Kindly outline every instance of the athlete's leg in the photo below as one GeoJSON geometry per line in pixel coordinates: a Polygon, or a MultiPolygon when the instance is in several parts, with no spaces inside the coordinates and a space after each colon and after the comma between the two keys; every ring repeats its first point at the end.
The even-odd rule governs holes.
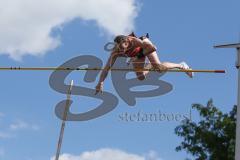
{"type": "MultiPolygon", "coordinates": [[[[152,66],[146,66],[147,69],[150,69],[152,67],[159,70],[159,72],[164,72],[162,71],[175,68],[182,69],[190,69],[188,65],[184,62],[177,64],[178,63],[167,62],[163,62],[161,63],[158,56],[156,51],[154,52],[153,52],[147,55],[148,58],[152,66]]],[[[146,37],[143,41],[152,45],[154,44],[147,38],[146,37]]],[[[193,77],[193,73],[191,72],[186,72],[189,77],[193,77]]],[[[145,75],[149,72],[147,71],[145,71],[144,74],[145,75]]]]}
{"type": "MultiPolygon", "coordinates": [[[[168,69],[167,66],[166,66],[161,63],[156,51],[154,52],[153,52],[147,55],[148,59],[150,63],[151,64],[147,64],[149,65],[145,67],[148,69],[149,69],[151,68],[159,70],[159,72],[162,72],[168,69]]],[[[145,75],[148,74],[149,71],[147,71],[146,70],[145,75]]]]}
{"type": "Polygon", "coordinates": [[[157,68],[159,65],[163,65],[168,69],[178,68],[181,69],[184,67],[180,64],[169,62],[163,62],[161,63],[158,56],[156,52],[153,52],[147,56],[150,62],[153,66],[153,67],[157,68]]]}
{"type": "MultiPolygon", "coordinates": [[[[153,68],[161,70],[160,71],[160,72],[165,70],[177,68],[180,69],[190,69],[188,65],[184,62],[177,64],[178,63],[167,62],[163,62],[161,63],[158,56],[156,52],[152,52],[151,54],[147,55],[148,58],[150,62],[153,67],[153,68]]],[[[193,77],[193,73],[189,72],[186,72],[189,77],[193,77]]],[[[146,73],[145,74],[146,76],[146,73]]]]}
{"type": "Polygon", "coordinates": [[[178,68],[178,69],[182,69],[184,67],[180,64],[169,62],[162,62],[161,64],[165,66],[169,69],[178,68]]]}
{"type": "MultiPolygon", "coordinates": [[[[159,67],[160,64],[165,66],[167,69],[171,69],[176,68],[182,69],[182,65],[180,64],[173,63],[169,62],[163,62],[161,63],[157,54],[157,52],[153,52],[147,56],[149,60],[153,66],[155,68],[159,67]]],[[[152,45],[154,45],[150,40],[149,38],[145,38],[143,41],[152,45]]]]}
{"type": "MultiPolygon", "coordinates": [[[[139,70],[144,69],[145,63],[145,57],[139,58],[134,58],[136,57],[132,58],[132,62],[131,60],[134,69],[137,70],[139,70]]],[[[144,72],[146,71],[135,71],[136,75],[139,80],[144,80],[145,78],[145,74],[144,72]]]]}

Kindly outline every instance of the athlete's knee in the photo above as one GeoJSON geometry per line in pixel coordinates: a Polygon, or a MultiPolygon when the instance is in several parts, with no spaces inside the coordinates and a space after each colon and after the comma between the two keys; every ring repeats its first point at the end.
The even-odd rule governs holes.
{"type": "Polygon", "coordinates": [[[140,81],[145,80],[146,76],[143,74],[137,74],[137,76],[138,80],[142,80],[140,81]]]}
{"type": "Polygon", "coordinates": [[[152,67],[155,69],[159,72],[162,73],[160,72],[164,72],[168,70],[168,68],[166,64],[160,63],[162,64],[156,64],[152,67]]]}

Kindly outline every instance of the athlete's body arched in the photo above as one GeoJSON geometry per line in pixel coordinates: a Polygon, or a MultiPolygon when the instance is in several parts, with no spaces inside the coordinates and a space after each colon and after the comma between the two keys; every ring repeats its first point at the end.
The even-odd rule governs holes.
{"type": "MultiPolygon", "coordinates": [[[[100,78],[98,83],[96,87],[96,95],[98,92],[102,92],[103,88],[103,83],[108,74],[109,70],[116,60],[117,58],[122,56],[126,57],[126,56],[131,58],[130,62],[131,61],[135,70],[139,69],[140,70],[145,68],[150,69],[150,68],[159,69],[159,73],[165,70],[176,68],[185,70],[186,69],[191,69],[185,62],[179,63],[164,62],[160,62],[159,58],[157,54],[155,45],[149,40],[148,35],[140,38],[138,38],[132,33],[133,34],[127,36],[121,35],[115,37],[114,41],[116,44],[105,66],[100,75],[100,78]],[[146,58],[148,59],[150,63],[146,66],[145,64],[146,58]]],[[[136,71],[136,75],[139,80],[144,80],[149,71],[136,71]]],[[[186,72],[188,76],[192,78],[194,73],[190,72],[186,72]]]]}

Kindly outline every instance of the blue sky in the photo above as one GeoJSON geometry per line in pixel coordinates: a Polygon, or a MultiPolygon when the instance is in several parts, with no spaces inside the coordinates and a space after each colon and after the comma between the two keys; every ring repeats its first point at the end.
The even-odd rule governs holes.
{"type": "MultiPolygon", "coordinates": [[[[62,149],[62,153],[78,156],[82,160],[79,155],[87,151],[98,151],[104,148],[119,150],[116,154],[133,154],[141,158],[148,157],[154,153],[153,159],[174,160],[192,157],[184,152],[176,152],[175,147],[182,141],[174,133],[174,128],[180,123],[171,121],[153,122],[124,122],[119,119],[119,115],[126,112],[133,113],[140,111],[148,113],[153,112],[173,113],[188,114],[191,104],[196,103],[206,104],[209,99],[213,98],[215,105],[225,112],[229,112],[236,103],[237,75],[235,67],[235,49],[214,49],[212,45],[237,42],[240,40],[239,1],[235,0],[227,1],[192,1],[188,0],[180,1],[156,1],[143,1],[137,1],[138,10],[125,15],[128,10],[121,9],[122,13],[113,19],[117,21],[129,23],[130,27],[126,24],[113,31],[115,26],[109,23],[98,21],[99,17],[90,18],[86,20],[82,17],[73,17],[64,19],[59,25],[53,26],[50,36],[58,40],[44,45],[48,46],[38,52],[39,48],[34,48],[30,41],[25,41],[30,43],[29,48],[23,49],[17,46],[15,51],[7,50],[4,45],[8,45],[4,40],[0,38],[0,49],[1,53],[0,62],[1,66],[57,66],[74,57],[81,55],[93,55],[99,57],[105,62],[109,54],[103,50],[103,45],[111,39],[112,35],[118,32],[126,32],[132,29],[139,35],[149,33],[151,39],[157,47],[161,61],[167,61],[178,62],[185,61],[195,69],[225,69],[227,74],[196,74],[193,79],[189,79],[185,74],[177,73],[168,73],[161,78],[174,86],[171,92],[162,96],[137,99],[137,105],[132,108],[119,98],[119,103],[116,109],[100,118],[85,122],[68,122],[66,128],[62,149]],[[120,16],[129,16],[130,20],[126,20],[120,16]],[[30,53],[25,55],[26,50],[30,53]]],[[[54,156],[61,122],[54,114],[54,109],[57,103],[64,99],[66,96],[51,89],[48,83],[51,72],[45,71],[1,71],[0,130],[0,160],[49,160],[54,156]]],[[[78,112],[83,112],[100,103],[95,99],[78,96],[74,96],[72,110],[78,112]]],[[[73,79],[76,85],[86,85],[93,89],[97,82],[89,84],[82,81],[84,72],[74,72],[68,80],[73,79]]],[[[113,87],[109,76],[105,83],[104,90],[110,92],[119,97],[113,87]]],[[[5,34],[10,46],[14,48],[15,43],[5,34]]],[[[23,36],[30,35],[35,30],[25,30],[23,36]]],[[[24,19],[14,13],[15,18],[25,24],[24,19]]],[[[198,115],[193,111],[193,120],[198,120],[198,115]]],[[[127,6],[136,6],[132,0],[127,6]]],[[[8,31],[3,26],[1,33],[8,31]]],[[[56,12],[49,9],[49,15],[56,12]]],[[[20,37],[15,41],[23,41],[24,39],[20,37]]],[[[6,4],[11,8],[15,6],[6,4]]],[[[125,5],[119,4],[119,8],[125,5]]]]}

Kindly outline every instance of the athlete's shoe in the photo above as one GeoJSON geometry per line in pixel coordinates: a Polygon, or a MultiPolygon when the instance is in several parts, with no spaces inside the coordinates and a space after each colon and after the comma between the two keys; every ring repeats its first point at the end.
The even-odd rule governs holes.
{"type": "MultiPolygon", "coordinates": [[[[181,65],[183,70],[192,70],[185,62],[181,62],[180,65],[181,65]]],[[[193,78],[194,74],[194,72],[184,72],[191,78],[193,78]]]]}

